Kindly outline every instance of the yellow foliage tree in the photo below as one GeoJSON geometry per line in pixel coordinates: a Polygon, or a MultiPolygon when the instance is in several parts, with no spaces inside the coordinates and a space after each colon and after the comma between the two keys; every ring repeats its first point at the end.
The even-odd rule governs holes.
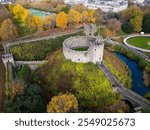
{"type": "Polygon", "coordinates": [[[8,7],[9,11],[13,13],[14,4],[13,6],[13,4],[9,4],[8,7]]]}
{"type": "Polygon", "coordinates": [[[89,9],[87,10],[88,16],[88,22],[90,22],[94,23],[96,20],[94,17],[95,10],[91,9],[89,9]]]}
{"type": "Polygon", "coordinates": [[[6,19],[2,24],[0,30],[0,36],[2,40],[9,40],[17,37],[18,35],[17,29],[13,23],[11,19],[6,19]]]}
{"type": "Polygon", "coordinates": [[[55,14],[51,14],[51,15],[46,16],[44,20],[43,21],[44,27],[48,28],[53,26],[53,22],[55,21],[56,17],[56,15],[55,14]]]}
{"type": "Polygon", "coordinates": [[[76,98],[73,94],[61,94],[58,96],[54,96],[51,100],[47,106],[47,112],[50,113],[55,113],[53,112],[57,113],[61,113],[72,112],[77,112],[78,110],[78,102],[76,98]]]}
{"type": "Polygon", "coordinates": [[[56,26],[62,29],[64,29],[68,26],[67,25],[68,22],[66,13],[62,12],[60,12],[56,17],[56,26]]]}
{"type": "Polygon", "coordinates": [[[24,11],[24,9],[21,5],[17,3],[15,7],[13,9],[13,13],[16,19],[21,19],[24,11]]]}
{"type": "Polygon", "coordinates": [[[33,16],[31,22],[31,28],[38,30],[43,30],[43,22],[41,18],[42,17],[37,16],[33,16]]]}
{"type": "Polygon", "coordinates": [[[25,9],[24,8],[23,13],[21,17],[22,23],[23,21],[24,25],[27,18],[30,14],[28,10],[25,9]]]}
{"type": "Polygon", "coordinates": [[[73,9],[71,9],[68,14],[67,16],[68,20],[69,23],[74,24],[79,24],[79,23],[81,20],[81,14],[77,11],[73,9]]]}

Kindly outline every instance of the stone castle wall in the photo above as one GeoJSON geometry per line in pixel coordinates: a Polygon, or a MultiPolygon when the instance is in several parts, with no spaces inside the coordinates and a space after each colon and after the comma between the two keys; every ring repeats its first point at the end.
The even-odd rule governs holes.
{"type": "Polygon", "coordinates": [[[83,63],[92,62],[96,64],[97,62],[101,62],[103,59],[103,53],[104,45],[103,43],[99,45],[95,45],[94,42],[96,39],[96,37],[76,36],[78,37],[72,37],[65,40],[63,44],[63,51],[65,58],[77,63],[81,62],[83,63]],[[73,50],[73,48],[78,48],[80,47],[88,47],[88,50],[86,51],[81,51],[73,50]]]}

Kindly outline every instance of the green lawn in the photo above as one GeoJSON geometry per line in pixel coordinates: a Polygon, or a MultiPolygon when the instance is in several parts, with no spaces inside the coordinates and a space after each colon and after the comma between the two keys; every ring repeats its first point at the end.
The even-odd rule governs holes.
{"type": "Polygon", "coordinates": [[[144,49],[150,50],[150,44],[149,47],[147,43],[150,42],[150,37],[133,37],[135,38],[128,39],[128,44],[138,47],[144,49]]]}
{"type": "Polygon", "coordinates": [[[80,48],[75,48],[72,50],[81,51],[87,51],[88,49],[88,47],[82,47],[80,48]]]}

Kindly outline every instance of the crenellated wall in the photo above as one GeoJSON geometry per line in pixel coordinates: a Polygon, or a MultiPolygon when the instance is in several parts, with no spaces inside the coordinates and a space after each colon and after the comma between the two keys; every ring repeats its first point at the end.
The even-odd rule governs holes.
{"type": "Polygon", "coordinates": [[[71,37],[67,39],[63,42],[63,53],[66,59],[68,59],[74,62],[78,62],[77,63],[81,62],[83,63],[92,62],[96,64],[98,61],[100,64],[103,59],[103,53],[104,45],[103,41],[97,42],[96,43],[97,37],[91,37],[81,36],[77,36],[75,37],[71,37]],[[86,51],[79,51],[73,49],[75,48],[79,48],[81,47],[88,47],[88,50],[86,51]]]}

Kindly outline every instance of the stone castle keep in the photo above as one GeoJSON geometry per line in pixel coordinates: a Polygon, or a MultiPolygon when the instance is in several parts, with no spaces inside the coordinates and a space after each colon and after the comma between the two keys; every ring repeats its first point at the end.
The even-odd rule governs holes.
{"type": "Polygon", "coordinates": [[[84,62],[82,63],[92,62],[96,64],[97,63],[101,63],[103,59],[103,55],[104,43],[96,38],[97,37],[76,36],[78,37],[72,37],[65,40],[63,44],[63,53],[66,59],[68,59],[74,62],[84,62]],[[77,51],[72,49],[77,48],[83,48],[81,47],[85,47],[87,48],[88,46],[88,50],[86,51],[77,51]]]}
{"type": "Polygon", "coordinates": [[[93,62],[94,64],[101,63],[103,59],[104,42],[105,41],[99,38],[100,37],[95,37],[94,34],[96,30],[96,28],[94,32],[92,27],[86,27],[86,35],[88,36],[79,36],[71,37],[67,39],[63,42],[63,53],[65,58],[77,63],[82,63],[93,62]],[[80,48],[84,48],[84,47],[89,49],[86,51],[81,51],[75,50],[73,49],[80,48]],[[92,30],[89,30],[90,29],[92,30]]]}

